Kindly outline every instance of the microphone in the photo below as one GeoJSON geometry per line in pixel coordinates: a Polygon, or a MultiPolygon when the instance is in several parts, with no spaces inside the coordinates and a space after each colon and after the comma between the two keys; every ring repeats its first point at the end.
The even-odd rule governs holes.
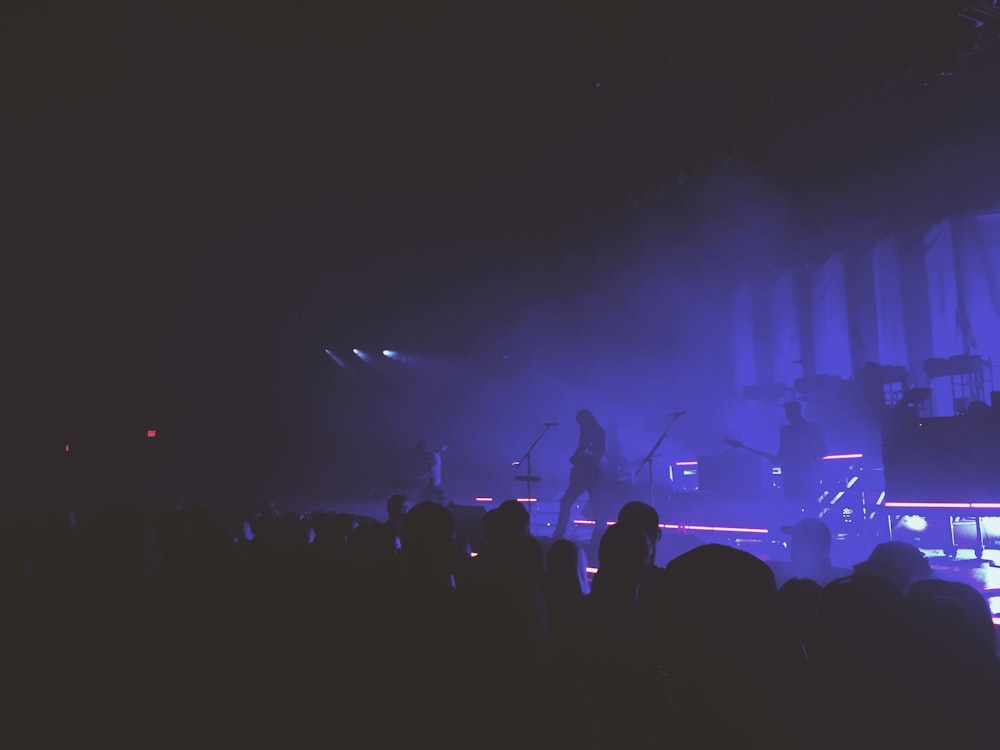
{"type": "Polygon", "coordinates": [[[668,416],[675,419],[681,416],[683,416],[687,414],[687,410],[681,410],[683,411],[678,411],[670,413],[668,416]]]}
{"type": "Polygon", "coordinates": [[[542,424],[545,427],[549,427],[558,426],[558,422],[547,422],[542,424]]]}

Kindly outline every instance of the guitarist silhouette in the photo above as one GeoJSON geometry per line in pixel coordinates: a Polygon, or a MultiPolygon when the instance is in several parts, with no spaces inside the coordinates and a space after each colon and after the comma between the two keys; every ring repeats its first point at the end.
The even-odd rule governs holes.
{"type": "Polygon", "coordinates": [[[787,503],[802,512],[812,515],[816,513],[816,507],[822,491],[822,476],[821,471],[822,459],[826,452],[825,437],[820,427],[803,418],[802,405],[799,401],[788,401],[784,407],[788,424],[781,428],[778,453],[773,454],[749,447],[737,440],[725,440],[727,444],[765,457],[782,468],[782,485],[784,498],[787,503]]]}
{"type": "Polygon", "coordinates": [[[569,459],[572,465],[569,484],[560,501],[559,513],[553,539],[564,538],[572,507],[585,492],[590,496],[597,490],[606,459],[606,432],[588,408],[577,412],[576,420],[581,429],[577,448],[569,459]]]}

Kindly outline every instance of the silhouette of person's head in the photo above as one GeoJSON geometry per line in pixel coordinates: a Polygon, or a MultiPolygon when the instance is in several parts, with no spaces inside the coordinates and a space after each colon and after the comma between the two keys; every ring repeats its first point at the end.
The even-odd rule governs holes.
{"type": "Polygon", "coordinates": [[[748,552],[716,543],[701,545],[676,557],[666,566],[664,578],[666,594],[674,599],[674,606],[685,608],[684,616],[721,616],[733,611],[753,609],[759,602],[776,602],[777,589],[773,572],[764,562],[748,552]]]}
{"type": "Polygon", "coordinates": [[[654,507],[644,501],[631,501],[623,505],[619,512],[617,519],[617,525],[630,525],[639,528],[646,536],[650,543],[651,553],[650,563],[655,559],[656,543],[661,538],[662,532],[659,526],[659,518],[658,513],[654,507]]]}
{"type": "Polygon", "coordinates": [[[613,591],[619,594],[627,594],[630,599],[635,599],[642,576],[650,560],[650,543],[647,537],[637,526],[625,524],[615,524],[607,529],[600,541],[598,553],[599,559],[599,568],[594,580],[594,591],[613,591]]]}
{"type": "Polygon", "coordinates": [[[960,631],[977,642],[987,654],[995,653],[996,643],[996,635],[989,606],[981,594],[973,587],[966,583],[932,578],[926,578],[913,582],[906,594],[906,599],[909,603],[936,600],[948,600],[954,602],[957,611],[955,633],[960,631]]]}
{"type": "Polygon", "coordinates": [[[499,542],[529,535],[530,531],[530,514],[523,504],[514,499],[507,499],[498,507],[492,520],[494,539],[499,542]]]}
{"type": "Polygon", "coordinates": [[[790,535],[790,555],[793,562],[829,562],[832,536],[829,528],[821,519],[806,518],[793,525],[780,527],[782,532],[790,535]]]}
{"type": "Polygon", "coordinates": [[[594,426],[597,422],[596,418],[589,409],[581,409],[576,415],[576,421],[581,427],[594,426]]]}
{"type": "Polygon", "coordinates": [[[890,541],[878,544],[872,551],[868,559],[853,566],[855,573],[876,577],[891,584],[900,592],[904,592],[915,581],[934,577],[934,573],[923,553],[916,547],[908,543],[899,541],[890,541]]]}
{"type": "Polygon", "coordinates": [[[657,544],[657,557],[663,566],[683,554],[704,544],[704,540],[696,535],[679,531],[671,531],[663,535],[657,544]]]}
{"type": "Polygon", "coordinates": [[[779,706],[795,692],[795,678],[803,663],[802,648],[783,621],[774,574],[765,562],[747,551],[713,543],[701,545],[679,556],[666,565],[661,581],[657,653],[665,668],[675,673],[687,694],[679,697],[685,712],[717,722],[700,729],[713,739],[704,746],[722,746],[755,725],[761,728],[770,721],[765,704],[776,700],[779,706]],[[734,627],[733,617],[738,617],[739,625],[734,627]]]}

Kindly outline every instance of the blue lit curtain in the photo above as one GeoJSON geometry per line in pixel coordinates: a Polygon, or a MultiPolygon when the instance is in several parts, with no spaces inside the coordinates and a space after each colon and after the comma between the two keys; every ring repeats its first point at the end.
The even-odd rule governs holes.
{"type": "Polygon", "coordinates": [[[813,273],[811,295],[816,370],[817,374],[838,376],[846,378],[853,377],[849,335],[843,257],[837,253],[816,269],[813,273]]]}
{"type": "MultiPolygon", "coordinates": [[[[951,219],[938,223],[924,237],[925,253],[924,258],[927,278],[930,316],[931,357],[944,358],[964,353],[959,313],[959,301],[951,219]]],[[[935,378],[930,381],[933,413],[939,416],[946,416],[955,413],[950,380],[946,378],[935,378]]],[[[923,363],[913,362],[912,368],[923,368],[923,363]]]]}
{"type": "Polygon", "coordinates": [[[789,385],[802,374],[802,367],[794,362],[802,359],[795,276],[794,271],[788,270],[780,274],[771,286],[770,295],[771,340],[773,363],[773,382],[789,385]]]}
{"type": "MultiPolygon", "coordinates": [[[[955,217],[937,224],[924,237],[924,267],[916,273],[927,280],[925,304],[922,278],[907,314],[901,251],[891,237],[878,242],[868,255],[851,262],[849,272],[860,276],[848,280],[843,254],[836,254],[812,272],[808,285],[810,321],[797,314],[795,274],[783,271],[766,290],[767,304],[755,304],[753,287],[748,281],[739,286],[733,300],[733,351],[736,388],[769,380],[788,383],[803,372],[790,364],[809,355],[803,347],[811,332],[816,373],[851,378],[858,359],[908,367],[919,383],[925,362],[911,360],[911,356],[947,357],[968,353],[993,359],[1000,367],[1000,213],[955,217]],[[927,354],[911,353],[907,344],[908,335],[930,338],[927,354]],[[761,335],[769,336],[770,352],[759,339],[761,335]],[[770,321],[759,320],[764,313],[770,321]]],[[[952,414],[950,383],[945,380],[933,383],[935,414],[952,414]]]]}
{"type": "Polygon", "coordinates": [[[958,283],[957,329],[962,338],[963,352],[994,359],[996,364],[1000,364],[1000,213],[978,216],[969,216],[954,220],[953,244],[956,261],[956,276],[958,283]]]}
{"type": "MultiPolygon", "coordinates": [[[[873,268],[878,357],[877,362],[882,365],[910,367],[906,342],[906,324],[904,314],[901,279],[898,253],[895,240],[891,238],[878,242],[872,251],[872,264],[873,268]]],[[[921,363],[914,363],[918,368],[921,363]]]]}
{"type": "Polygon", "coordinates": [[[843,255],[847,307],[848,333],[852,366],[852,373],[858,373],[867,362],[878,363],[880,358],[878,342],[878,317],[876,301],[873,252],[866,248],[864,252],[856,252],[843,255]]]}
{"type": "MultiPolygon", "coordinates": [[[[952,239],[952,226],[950,218],[935,226],[925,237],[925,263],[927,275],[930,310],[932,357],[947,357],[964,353],[959,311],[959,300],[954,251],[952,239]]],[[[912,363],[916,367],[924,363],[912,363]]]]}

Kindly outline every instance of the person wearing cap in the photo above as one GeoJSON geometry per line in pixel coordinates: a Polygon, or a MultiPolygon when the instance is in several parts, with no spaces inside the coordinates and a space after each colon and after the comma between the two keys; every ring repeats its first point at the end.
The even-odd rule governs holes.
{"type": "Polygon", "coordinates": [[[874,576],[888,582],[904,593],[915,581],[933,578],[934,573],[926,557],[920,549],[909,543],[898,541],[888,541],[876,545],[866,560],[853,566],[854,574],[874,576]]]}
{"type": "Polygon", "coordinates": [[[829,527],[820,519],[806,518],[793,525],[781,527],[781,531],[789,536],[789,561],[773,561],[769,562],[775,574],[776,583],[779,588],[787,581],[793,579],[810,579],[823,586],[830,582],[850,575],[851,569],[834,566],[831,561],[831,549],[832,537],[829,527]]]}

